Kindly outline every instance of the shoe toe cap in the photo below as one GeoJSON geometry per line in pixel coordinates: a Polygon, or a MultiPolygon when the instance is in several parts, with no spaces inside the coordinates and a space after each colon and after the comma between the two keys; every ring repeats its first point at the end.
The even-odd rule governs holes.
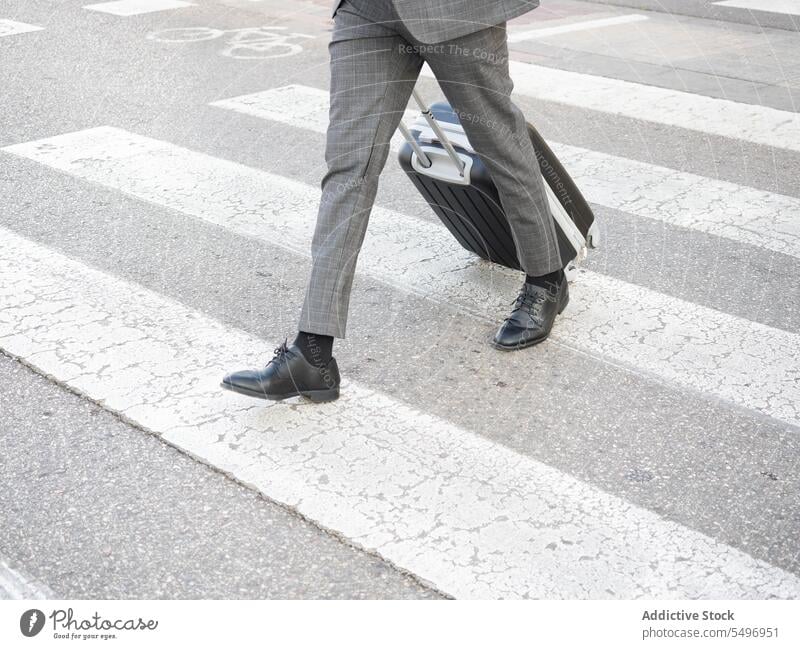
{"type": "Polygon", "coordinates": [[[516,348],[526,346],[532,342],[538,340],[544,335],[540,328],[525,327],[510,323],[506,323],[497,332],[493,340],[495,345],[502,348],[516,348]]]}
{"type": "Polygon", "coordinates": [[[234,387],[246,388],[251,390],[258,389],[259,385],[258,378],[256,372],[252,370],[243,370],[228,374],[222,378],[223,385],[234,387]]]}

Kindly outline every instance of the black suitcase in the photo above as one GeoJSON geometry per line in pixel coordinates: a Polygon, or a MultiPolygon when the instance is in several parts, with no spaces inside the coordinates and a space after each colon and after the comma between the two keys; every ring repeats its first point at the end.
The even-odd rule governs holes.
{"type": "MultiPolygon", "coordinates": [[[[406,140],[399,153],[400,165],[440,219],[462,246],[484,259],[515,269],[521,269],[509,226],[502,208],[497,190],[487,170],[470,144],[456,115],[449,104],[442,102],[434,104],[428,109],[416,91],[414,96],[423,114],[409,128],[401,123],[400,130],[406,140]]],[[[585,255],[587,247],[594,248],[598,243],[594,216],[590,207],[558,159],[535,128],[528,123],[528,129],[544,179],[549,204],[555,221],[563,267],[569,271],[585,255]]]]}

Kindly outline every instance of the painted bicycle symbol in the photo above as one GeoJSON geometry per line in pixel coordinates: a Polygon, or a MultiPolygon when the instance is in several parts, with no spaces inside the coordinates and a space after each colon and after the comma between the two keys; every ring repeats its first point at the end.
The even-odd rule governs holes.
{"type": "Polygon", "coordinates": [[[217,39],[227,35],[226,47],[220,52],[221,55],[237,59],[266,59],[286,57],[300,53],[303,49],[299,43],[294,41],[301,39],[311,39],[315,36],[293,32],[284,32],[288,27],[278,26],[262,26],[258,27],[226,30],[206,27],[171,28],[147,34],[147,39],[167,43],[183,43],[207,41],[217,39]]]}

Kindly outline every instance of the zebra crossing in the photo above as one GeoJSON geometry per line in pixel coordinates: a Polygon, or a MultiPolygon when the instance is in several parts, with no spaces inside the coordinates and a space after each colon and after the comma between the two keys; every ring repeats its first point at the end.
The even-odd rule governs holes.
{"type": "Polygon", "coordinates": [[[800,594],[800,578],[630,504],[366,387],[346,381],[342,403],[299,407],[255,404],[245,396],[232,398],[218,389],[218,379],[229,362],[243,363],[263,342],[132,284],[98,272],[6,231],[0,245],[3,311],[0,317],[0,342],[4,348],[111,409],[315,520],[460,598],[736,598],[757,597],[791,598],[800,594]]]}
{"type": "MultiPolygon", "coordinates": [[[[800,258],[800,199],[604,153],[551,141],[551,146],[566,166],[586,197],[590,202],[638,216],[657,220],[800,258]]],[[[291,85],[211,102],[214,106],[320,133],[326,133],[329,97],[324,90],[298,85],[291,85]]],[[[397,133],[392,140],[393,148],[396,152],[404,140],[397,133]]],[[[409,124],[417,115],[409,110],[404,120],[409,124]]]]}
{"type": "MultiPolygon", "coordinates": [[[[253,352],[273,344],[115,274],[101,271],[2,227],[0,237],[0,348],[183,450],[457,598],[795,598],[800,596],[800,578],[739,548],[668,519],[380,389],[345,377],[342,400],[326,405],[259,403],[219,390],[218,379],[232,368],[252,364],[253,352]]],[[[557,362],[560,348],[574,350],[629,373],[631,381],[650,381],[695,393],[702,399],[769,419],[795,434],[800,427],[800,333],[671,296],[599,271],[583,269],[572,289],[573,299],[548,344],[557,362]]],[[[307,256],[320,191],[310,184],[209,153],[200,139],[194,149],[106,122],[1,147],[0,160],[23,160],[76,182],[92,184],[163,210],[164,218],[188,217],[302,258],[307,256]]],[[[800,198],[576,146],[554,143],[554,148],[593,204],[739,244],[756,254],[800,258],[800,198]]],[[[374,209],[357,271],[362,277],[441,306],[443,320],[454,307],[469,328],[487,328],[502,318],[519,284],[519,274],[492,266],[461,250],[439,224],[380,205],[374,209]]],[[[660,124],[773,148],[800,152],[800,117],[793,113],[513,61],[512,72],[519,94],[576,108],[640,119],[643,129],[660,124]]],[[[256,118],[267,128],[284,125],[317,143],[327,124],[328,97],[324,89],[293,83],[210,101],[232,121],[256,118]]],[[[170,4],[125,0],[112,3],[119,11],[170,4]]]]}
{"type": "MultiPolygon", "coordinates": [[[[586,270],[575,287],[572,307],[561,319],[553,339],[649,372],[662,378],[732,402],[794,425],[799,425],[800,377],[794,356],[800,345],[800,335],[737,318],[586,270]],[[637,310],[627,319],[620,320],[617,315],[635,304],[637,310]]],[[[319,196],[316,189],[273,174],[269,174],[108,127],[98,128],[5,148],[73,175],[173,209],[301,253],[307,250],[319,196]]],[[[496,321],[502,317],[503,304],[519,282],[518,274],[510,271],[481,272],[482,262],[457,248],[442,227],[377,208],[371,218],[370,233],[359,261],[359,271],[381,281],[388,276],[393,286],[442,303],[450,301],[481,321],[496,321]]]]}

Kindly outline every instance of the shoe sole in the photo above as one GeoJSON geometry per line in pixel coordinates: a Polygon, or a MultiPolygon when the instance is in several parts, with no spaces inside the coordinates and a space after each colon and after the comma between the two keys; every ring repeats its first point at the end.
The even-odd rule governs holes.
{"type": "MultiPolygon", "coordinates": [[[[491,346],[498,350],[510,352],[511,351],[515,351],[531,347],[539,344],[545,341],[549,336],[550,331],[548,334],[542,337],[526,341],[527,342],[509,346],[504,346],[492,340],[491,346]]],[[[569,295],[560,307],[557,313],[558,316],[563,312],[569,303],[569,295]]]]}
{"type": "Polygon", "coordinates": [[[493,341],[492,340],[491,346],[495,349],[508,352],[520,350],[538,345],[549,337],[549,334],[543,337],[529,340],[525,342],[511,346],[505,346],[493,341]]]}
{"type": "Polygon", "coordinates": [[[274,401],[279,401],[298,396],[303,396],[317,403],[336,400],[340,395],[338,386],[327,390],[297,391],[281,395],[272,395],[257,391],[247,389],[222,382],[220,385],[223,389],[255,398],[274,401]]]}

